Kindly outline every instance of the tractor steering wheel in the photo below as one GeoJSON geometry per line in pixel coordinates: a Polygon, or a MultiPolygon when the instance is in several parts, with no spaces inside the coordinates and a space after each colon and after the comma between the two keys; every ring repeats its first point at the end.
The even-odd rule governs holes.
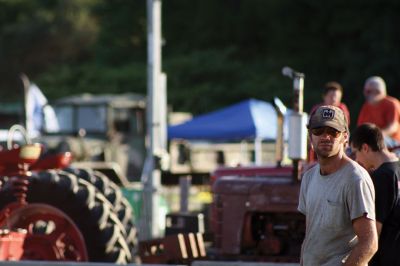
{"type": "Polygon", "coordinates": [[[8,132],[7,143],[7,149],[10,150],[13,148],[13,142],[15,133],[18,131],[20,132],[24,139],[26,144],[31,144],[31,140],[29,138],[25,128],[23,126],[16,124],[11,127],[8,132]]]}

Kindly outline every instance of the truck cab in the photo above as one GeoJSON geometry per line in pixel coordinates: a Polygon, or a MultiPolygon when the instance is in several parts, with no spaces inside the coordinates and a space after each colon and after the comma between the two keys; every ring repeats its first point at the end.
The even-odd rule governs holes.
{"type": "Polygon", "coordinates": [[[54,109],[58,125],[58,129],[49,131],[43,130],[41,139],[53,147],[66,148],[71,150],[77,164],[88,164],[92,163],[92,167],[101,171],[106,171],[107,167],[101,165],[101,162],[110,163],[117,163],[120,169],[118,174],[114,174],[115,183],[119,183],[139,181],[145,158],[145,97],[141,95],[129,93],[130,94],[110,95],[100,95],[84,94],[66,97],[53,102],[51,105],[54,109]]]}

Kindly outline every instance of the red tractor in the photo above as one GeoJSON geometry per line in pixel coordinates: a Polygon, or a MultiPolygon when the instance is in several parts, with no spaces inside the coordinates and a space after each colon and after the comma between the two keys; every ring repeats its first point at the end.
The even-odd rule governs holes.
{"type": "MultiPolygon", "coordinates": [[[[0,147],[0,176],[1,180],[0,197],[0,260],[47,260],[70,261],[95,261],[125,263],[132,261],[132,251],[134,243],[135,228],[127,221],[131,219],[121,203],[121,193],[118,194],[113,186],[106,182],[108,178],[102,178],[101,174],[88,171],[72,169],[60,170],[69,164],[71,157],[70,153],[58,154],[44,154],[43,145],[31,143],[25,134],[21,134],[25,136],[25,144],[19,145],[13,143],[10,137],[6,147],[0,147]],[[86,176],[86,180],[78,176],[86,176]],[[121,216],[126,219],[121,220],[121,216]]],[[[11,128],[10,132],[20,131],[24,132],[23,128],[17,126],[11,128]]]]}
{"type": "MultiPolygon", "coordinates": [[[[120,187],[115,183],[120,180],[97,170],[88,162],[87,166],[73,167],[71,162],[79,160],[80,155],[101,157],[104,145],[119,151],[118,146],[102,140],[103,134],[98,138],[88,144],[87,138],[72,136],[74,130],[51,135],[46,138],[37,138],[36,141],[43,144],[31,144],[28,136],[35,137],[26,133],[24,128],[17,125],[23,125],[30,129],[37,118],[42,126],[36,129],[40,132],[51,129],[45,124],[53,119],[44,115],[44,110],[50,106],[37,106],[34,90],[26,76],[19,76],[11,73],[0,80],[0,94],[4,93],[0,110],[0,209],[1,213],[0,260],[34,259],[111,262],[124,263],[136,260],[137,238],[137,231],[134,223],[132,207],[120,187]],[[96,150],[96,155],[85,152],[96,150]]],[[[116,123],[116,128],[124,131],[127,127],[122,119],[126,113],[118,109],[117,115],[112,116],[116,123]]],[[[100,109],[105,113],[111,114],[102,102],[92,106],[95,110],[100,109]]],[[[65,105],[59,106],[69,114],[76,109],[65,105]]],[[[108,120],[98,122],[107,130],[108,120]]],[[[85,117],[93,124],[99,121],[85,117]]],[[[72,125],[81,126],[67,119],[72,125]]],[[[63,120],[62,126],[70,125],[63,120]]],[[[78,110],[74,118],[79,119],[78,110]]],[[[116,105],[123,109],[125,105],[116,105]]],[[[88,110],[85,105],[81,109],[88,110]]]]}
{"type": "Polygon", "coordinates": [[[300,182],[292,177],[293,167],[240,167],[238,168],[221,168],[214,173],[215,181],[213,188],[213,201],[211,210],[211,226],[214,237],[214,244],[212,257],[225,260],[234,259],[257,261],[292,262],[299,262],[300,248],[305,234],[305,217],[297,211],[300,182]]]}

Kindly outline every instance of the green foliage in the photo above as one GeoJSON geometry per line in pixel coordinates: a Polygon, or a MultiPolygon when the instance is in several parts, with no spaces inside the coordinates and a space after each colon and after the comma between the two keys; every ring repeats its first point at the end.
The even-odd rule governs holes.
{"type": "Polygon", "coordinates": [[[273,77],[278,77],[278,79],[270,78],[271,77],[268,73],[274,72],[273,66],[266,60],[261,60],[253,62],[246,62],[235,57],[237,48],[231,47],[226,49],[216,50],[200,50],[171,58],[166,58],[165,63],[165,69],[168,74],[168,84],[169,102],[174,102],[174,108],[180,111],[189,110],[193,110],[197,113],[205,112],[249,98],[255,98],[269,100],[276,96],[286,99],[290,97],[291,90],[279,90],[279,82],[281,77],[278,69],[273,77]]]}
{"type": "Polygon", "coordinates": [[[96,39],[98,29],[94,19],[90,14],[90,8],[99,1],[91,0],[68,0],[48,1],[44,0],[38,1],[21,0],[17,1],[3,1],[0,1],[0,23],[2,26],[0,29],[0,71],[10,70],[11,69],[17,72],[25,71],[34,76],[42,73],[55,65],[66,62],[77,61],[87,59],[88,53],[88,49],[96,39]]]}
{"type": "Polygon", "coordinates": [[[53,99],[61,97],[84,92],[96,94],[107,93],[114,93],[135,92],[145,94],[146,90],[146,67],[144,63],[133,63],[114,67],[101,65],[89,64],[76,65],[72,66],[64,65],[54,68],[43,74],[38,78],[37,82],[46,94],[48,98],[53,99]]]}
{"type": "Polygon", "coordinates": [[[125,64],[128,62],[139,60],[146,63],[146,44],[147,36],[146,29],[147,25],[146,18],[146,1],[116,0],[101,1],[93,11],[98,19],[98,25],[101,30],[96,45],[93,47],[96,54],[96,61],[102,64],[114,65],[125,64]]]}

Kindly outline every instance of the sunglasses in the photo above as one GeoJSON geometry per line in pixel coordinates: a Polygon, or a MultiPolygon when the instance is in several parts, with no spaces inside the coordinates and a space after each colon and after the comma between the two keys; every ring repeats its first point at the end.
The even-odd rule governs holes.
{"type": "Polygon", "coordinates": [[[339,137],[339,136],[341,132],[329,127],[318,127],[320,128],[315,128],[310,130],[312,134],[316,136],[320,136],[325,133],[332,137],[336,138],[339,137]]]}

